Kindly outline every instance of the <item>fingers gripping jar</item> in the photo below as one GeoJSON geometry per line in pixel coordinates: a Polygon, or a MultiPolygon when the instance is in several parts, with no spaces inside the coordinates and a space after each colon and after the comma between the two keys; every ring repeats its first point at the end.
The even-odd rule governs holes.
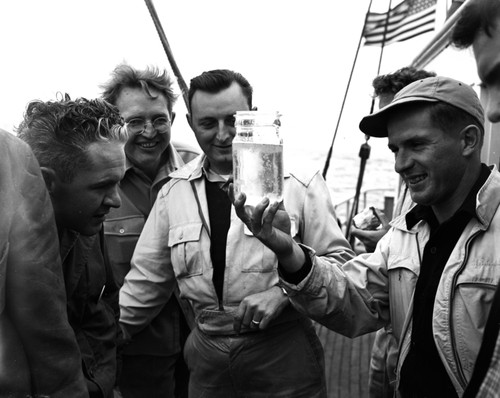
{"type": "Polygon", "coordinates": [[[284,179],[283,164],[283,143],[279,133],[280,119],[281,115],[277,112],[247,111],[238,111],[235,116],[236,135],[232,143],[234,183],[235,193],[246,193],[246,205],[256,206],[264,197],[268,197],[271,203],[275,201],[281,201],[283,196],[283,183],[284,179]]]}

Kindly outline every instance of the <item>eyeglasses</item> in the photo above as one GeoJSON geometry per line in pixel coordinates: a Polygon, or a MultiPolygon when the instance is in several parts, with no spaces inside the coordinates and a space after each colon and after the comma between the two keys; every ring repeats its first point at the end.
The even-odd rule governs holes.
{"type": "Polygon", "coordinates": [[[129,120],[126,124],[127,129],[130,134],[139,135],[143,134],[147,127],[147,124],[150,123],[154,129],[156,131],[160,134],[166,133],[169,129],[171,124],[171,120],[170,120],[165,117],[158,117],[152,121],[148,120],[145,120],[141,118],[136,118],[129,120]]]}

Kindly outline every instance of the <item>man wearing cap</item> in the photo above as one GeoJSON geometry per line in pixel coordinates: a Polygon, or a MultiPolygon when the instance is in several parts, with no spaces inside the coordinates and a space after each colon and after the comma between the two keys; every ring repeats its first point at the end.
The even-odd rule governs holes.
{"type": "Polygon", "coordinates": [[[339,333],[353,337],[376,330],[390,321],[399,344],[396,390],[403,397],[458,397],[462,395],[472,372],[481,341],[485,321],[500,275],[500,211],[500,173],[480,163],[480,152],[483,140],[483,110],[475,92],[467,85],[446,77],[431,77],[410,84],[399,92],[388,106],[362,120],[359,127],[366,135],[388,137],[389,147],[395,155],[395,169],[408,184],[412,199],[417,205],[393,221],[390,229],[379,243],[374,253],[361,255],[339,267],[332,267],[318,261],[306,262],[287,231],[286,212],[264,202],[252,209],[244,206],[244,196],[232,197],[238,215],[261,241],[279,255],[282,281],[294,306],[314,319],[339,333]],[[297,274],[306,275],[298,281],[289,277],[297,274]]]}

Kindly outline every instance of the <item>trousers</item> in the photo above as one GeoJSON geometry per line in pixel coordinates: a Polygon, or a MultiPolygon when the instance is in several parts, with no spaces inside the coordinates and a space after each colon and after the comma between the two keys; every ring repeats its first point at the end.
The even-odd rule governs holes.
{"type": "Polygon", "coordinates": [[[323,349],[310,320],[306,318],[296,320],[276,325],[264,330],[238,335],[208,335],[195,328],[187,339],[184,351],[185,360],[190,371],[189,396],[200,398],[262,398],[266,397],[289,398],[326,398],[325,366],[323,349]]]}

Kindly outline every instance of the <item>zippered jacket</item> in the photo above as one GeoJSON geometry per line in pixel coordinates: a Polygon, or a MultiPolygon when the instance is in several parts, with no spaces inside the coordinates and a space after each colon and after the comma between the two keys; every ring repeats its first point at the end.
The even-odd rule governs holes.
{"type": "Polygon", "coordinates": [[[28,145],[9,133],[0,129],[0,365],[0,398],[48,397],[55,398],[86,398],[88,394],[81,367],[81,358],[76,339],[67,318],[65,289],[60,257],[57,233],[52,206],[38,163],[28,145]]]}
{"type": "MultiPolygon", "coordinates": [[[[399,344],[397,372],[398,380],[402,364],[410,349],[413,297],[425,245],[429,238],[430,229],[426,221],[421,221],[408,231],[404,215],[397,218],[391,223],[392,227],[379,243],[374,253],[361,255],[339,267],[329,267],[315,260],[309,275],[297,285],[284,283],[289,291],[292,304],[301,311],[333,330],[351,337],[374,331],[390,322],[399,344]]],[[[434,339],[439,354],[459,396],[463,394],[464,389],[471,376],[480,345],[485,324],[496,287],[500,279],[500,211],[500,174],[494,169],[477,194],[476,209],[478,218],[473,217],[462,233],[444,268],[438,287],[432,315],[434,339]]]]}
{"type": "MultiPolygon", "coordinates": [[[[147,216],[133,202],[121,188],[120,195],[122,202],[121,207],[111,209],[103,224],[107,248],[111,265],[117,282],[120,287],[123,283],[125,276],[130,269],[130,262],[136,245],[145,223],[147,216]]],[[[171,297],[159,314],[141,333],[135,336],[132,342],[124,346],[123,355],[141,355],[170,356],[178,353],[182,350],[181,341],[180,318],[182,309],[189,325],[192,317],[190,310],[184,302],[177,303],[177,297],[171,297]]],[[[166,148],[167,161],[158,172],[152,186],[161,187],[170,179],[169,172],[183,167],[185,159],[193,159],[194,150],[184,144],[171,144],[166,148]]],[[[127,168],[123,181],[128,181],[133,165],[127,159],[127,168]]]]}
{"type": "MultiPolygon", "coordinates": [[[[131,262],[131,269],[120,292],[121,321],[130,334],[135,334],[149,323],[161,309],[172,293],[176,279],[180,290],[180,297],[188,300],[194,310],[196,325],[204,332],[210,334],[233,334],[234,316],[241,301],[249,295],[265,291],[276,285],[279,281],[276,256],[246,229],[232,206],[230,227],[228,232],[222,302],[219,302],[212,280],[212,263],[210,255],[210,230],[208,208],[202,167],[206,156],[201,155],[179,170],[171,174],[172,178],[161,190],[140,237],[131,262]]],[[[344,262],[354,256],[338,225],[327,187],[320,174],[316,174],[307,178],[301,178],[291,174],[285,177],[284,204],[292,220],[292,235],[298,241],[316,250],[316,255],[332,266],[336,262],[344,262]]],[[[281,323],[301,316],[289,305],[274,322],[281,323]]]]}

